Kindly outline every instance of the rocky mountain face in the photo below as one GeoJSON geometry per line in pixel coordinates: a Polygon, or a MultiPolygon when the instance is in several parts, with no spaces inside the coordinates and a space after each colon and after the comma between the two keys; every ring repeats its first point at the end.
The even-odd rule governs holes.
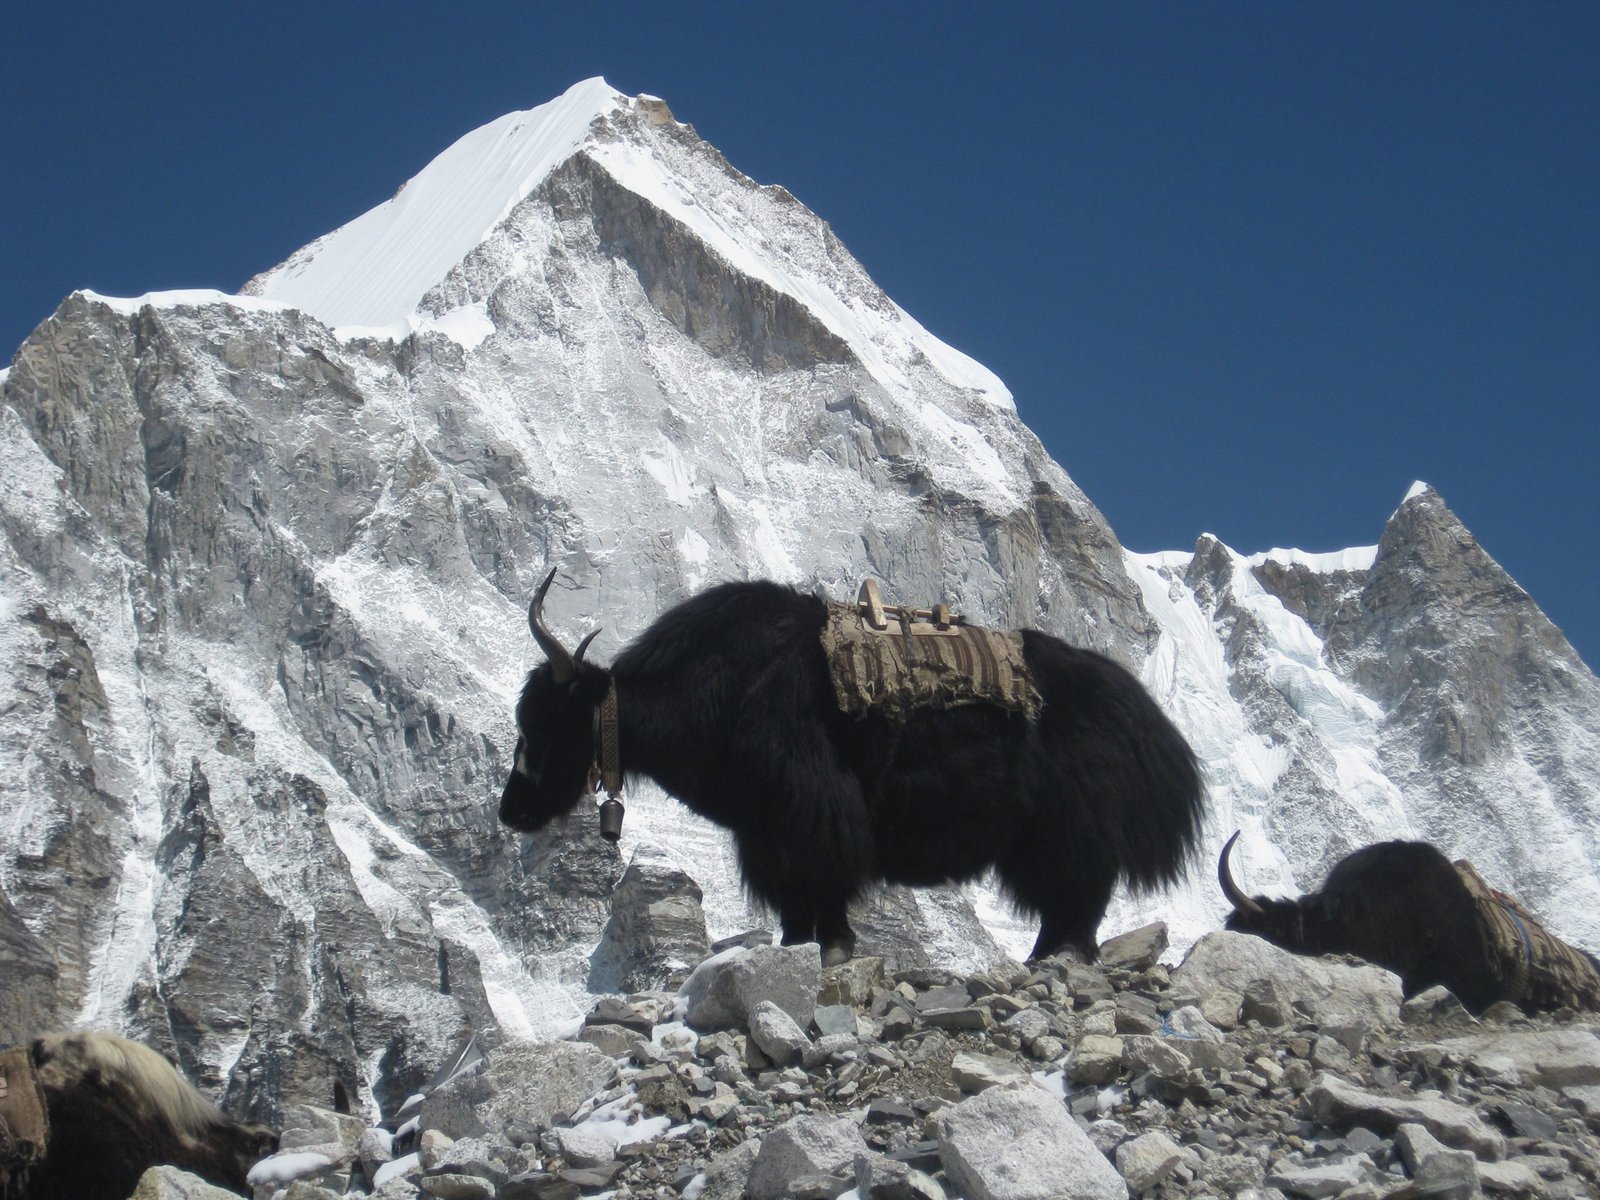
{"type": "MultiPolygon", "coordinates": [[[[535,653],[526,625],[527,597],[548,568],[560,568],[546,615],[569,646],[598,624],[603,660],[670,604],[719,579],[766,575],[844,598],[871,575],[895,598],[949,603],[986,624],[1040,627],[1137,668],[1205,758],[1213,812],[1205,854],[1240,826],[1239,875],[1252,890],[1311,886],[1340,854],[1375,837],[1424,836],[1467,856],[1571,939],[1600,945],[1600,685],[1536,608],[1427,489],[1404,500],[1375,551],[1322,559],[1287,553],[1245,558],[1205,537],[1190,555],[1133,556],[1021,421],[999,380],[916,325],[793,195],[746,179],[659,101],[589,84],[462,138],[390,201],[251,282],[245,294],[170,293],[125,300],[75,293],[16,350],[0,391],[0,1039],[66,1024],[108,1024],[160,1046],[240,1114],[272,1118],[292,1103],[330,1104],[336,1088],[366,1111],[393,1111],[472,1028],[519,1040],[552,1035],[589,1011],[588,987],[631,989],[695,950],[638,943],[626,914],[673,901],[624,873],[635,860],[692,876],[713,937],[754,926],[727,839],[648,786],[632,790],[621,849],[596,838],[591,811],[536,839],[501,831],[493,812],[515,740],[510,710],[535,653]]],[[[980,970],[1032,944],[990,888],[879,896],[855,925],[894,969],[980,970]]],[[[1103,934],[1165,917],[1180,948],[1216,926],[1223,908],[1204,863],[1172,894],[1120,900],[1103,934]]]]}

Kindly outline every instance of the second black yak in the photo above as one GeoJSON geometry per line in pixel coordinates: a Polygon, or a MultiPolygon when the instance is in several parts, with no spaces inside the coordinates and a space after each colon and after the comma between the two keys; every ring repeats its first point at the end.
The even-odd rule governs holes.
{"type": "Polygon", "coordinates": [[[1040,918],[1035,958],[1071,949],[1089,960],[1097,954],[1096,931],[1117,884],[1150,889],[1179,877],[1196,843],[1204,803],[1200,770],[1188,744],[1133,675],[1112,660],[1042,633],[1022,631],[1024,659],[1043,703],[1036,718],[985,705],[920,710],[902,723],[840,711],[820,638],[827,616],[826,601],[773,582],[719,584],[665,613],[605,668],[583,660],[589,638],[571,653],[544,626],[540,611],[553,571],[533,598],[529,625],[547,660],[530,673],[517,706],[518,743],[499,809],[502,822],[527,833],[571,812],[585,793],[596,751],[597,709],[614,686],[622,765],[629,775],[648,777],[699,814],[731,830],[747,889],[779,914],[785,944],[818,940],[829,963],[854,952],[846,905],[877,880],[918,886],[973,879],[992,866],[1019,910],[1040,918]]]}
{"type": "Polygon", "coordinates": [[[1448,989],[1475,1014],[1504,999],[1536,1011],[1563,1007],[1600,1008],[1600,963],[1548,933],[1510,897],[1489,888],[1467,864],[1456,865],[1432,844],[1414,841],[1385,841],[1355,850],[1332,868],[1320,890],[1290,900],[1248,896],[1233,880],[1228,860],[1238,832],[1226,842],[1218,861],[1219,885],[1234,908],[1225,923],[1228,930],[1253,934],[1295,953],[1355,955],[1398,974],[1407,998],[1438,984],[1448,989]]]}

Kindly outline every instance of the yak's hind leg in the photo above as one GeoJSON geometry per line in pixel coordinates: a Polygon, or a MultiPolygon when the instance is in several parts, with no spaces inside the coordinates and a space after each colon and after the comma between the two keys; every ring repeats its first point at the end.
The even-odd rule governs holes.
{"type": "Polygon", "coordinates": [[[1098,929],[1115,888],[1116,875],[1101,864],[1064,862],[1060,857],[1042,854],[1039,843],[1030,840],[1018,842],[996,866],[1005,891],[1020,910],[1039,915],[1041,927],[1029,960],[1037,960],[1068,951],[1087,963],[1098,958],[1098,929]]]}

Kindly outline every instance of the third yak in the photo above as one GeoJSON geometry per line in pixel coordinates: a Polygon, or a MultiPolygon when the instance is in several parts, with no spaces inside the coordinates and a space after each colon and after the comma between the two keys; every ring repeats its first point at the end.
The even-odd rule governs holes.
{"type": "Polygon", "coordinates": [[[550,573],[530,606],[530,627],[547,660],[530,672],[516,710],[519,738],[498,813],[507,826],[529,833],[574,810],[598,765],[602,706],[610,708],[623,771],[653,780],[694,811],[732,831],[747,888],[779,914],[785,944],[817,940],[828,963],[854,952],[846,905],[876,880],[918,886],[973,879],[992,866],[1018,910],[1039,917],[1035,958],[1069,950],[1094,959],[1097,929],[1117,884],[1144,890],[1172,882],[1183,872],[1197,839],[1204,803],[1200,770],[1189,746],[1133,674],[1108,658],[1036,631],[1020,631],[1021,654],[1038,701],[1029,714],[986,703],[916,710],[897,719],[875,710],[857,716],[841,709],[821,640],[830,606],[818,597],[767,581],[720,584],[667,611],[606,668],[583,660],[592,634],[572,653],[546,629],[541,613],[550,573]]]}

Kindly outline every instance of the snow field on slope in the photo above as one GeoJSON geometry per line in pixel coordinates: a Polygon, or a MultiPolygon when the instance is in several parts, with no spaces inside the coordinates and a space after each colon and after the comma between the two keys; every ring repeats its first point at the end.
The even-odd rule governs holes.
{"type": "MultiPolygon", "coordinates": [[[[1232,587],[1234,601],[1254,615],[1266,630],[1269,680],[1332,755],[1338,772],[1338,795],[1358,816],[1363,825],[1389,837],[1412,836],[1402,794],[1379,767],[1378,744],[1384,713],[1379,705],[1347,684],[1326,664],[1322,641],[1301,618],[1289,611],[1260,585],[1244,560],[1230,551],[1233,566],[1232,587]]],[[[1348,558],[1337,556],[1341,561],[1359,561],[1365,553],[1357,550],[1348,558]]]]}
{"type": "Polygon", "coordinates": [[[167,781],[160,699],[147,690],[138,630],[132,618],[134,602],[126,587],[128,567],[118,557],[115,569],[103,577],[116,587],[116,594],[77,598],[89,611],[73,614],[81,634],[94,650],[96,671],[106,697],[107,725],[94,733],[97,768],[109,777],[113,774],[101,761],[107,751],[125,772],[131,842],[124,858],[109,927],[92,962],[77,1025],[101,1024],[122,1011],[124,1000],[153,963],[157,941],[155,911],[161,880],[154,861],[162,835],[161,799],[167,781]]]}
{"type": "MultiPolygon", "coordinates": [[[[1229,686],[1231,671],[1207,614],[1179,578],[1179,563],[1188,556],[1164,554],[1145,555],[1124,551],[1126,565],[1162,635],[1143,669],[1143,682],[1191,743],[1204,768],[1210,808],[1199,865],[1215,862],[1223,841],[1236,829],[1242,830],[1240,855],[1249,854],[1255,891],[1278,895],[1297,892],[1288,863],[1262,832],[1275,781],[1287,763],[1286,755],[1252,730],[1229,686]]],[[[1202,909],[1220,919],[1226,906],[1212,888],[1198,894],[1202,909]]]]}

